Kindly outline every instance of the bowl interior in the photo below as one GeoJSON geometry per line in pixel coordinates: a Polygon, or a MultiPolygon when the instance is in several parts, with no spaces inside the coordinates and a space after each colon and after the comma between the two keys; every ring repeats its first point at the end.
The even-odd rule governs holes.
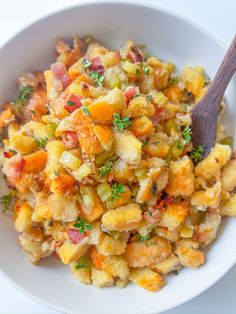
{"type": "MultiPolygon", "coordinates": [[[[90,34],[111,48],[119,48],[127,39],[146,44],[148,52],[157,56],[161,59],[172,61],[180,68],[184,65],[202,65],[209,76],[213,77],[225,53],[224,48],[214,39],[201,29],[178,17],[160,10],[145,6],[120,3],[95,3],[70,8],[47,17],[32,25],[19,34],[0,50],[0,103],[13,98],[16,91],[15,80],[21,72],[44,69],[55,59],[54,38],[59,35],[69,38],[74,32],[81,35],[90,34]]],[[[219,239],[207,253],[207,262],[201,269],[194,270],[184,269],[179,276],[170,276],[167,280],[167,285],[160,292],[153,294],[131,284],[125,289],[111,288],[99,290],[91,286],[79,285],[70,274],[68,268],[63,266],[60,262],[53,258],[43,261],[40,267],[33,266],[26,259],[17,242],[17,235],[9,218],[0,213],[0,252],[1,250],[0,268],[10,281],[29,295],[41,302],[68,313],[156,313],[171,308],[184,302],[199,294],[211,285],[225,273],[233,264],[236,260],[236,251],[231,248],[232,238],[236,238],[236,221],[232,219],[224,222],[219,239]]],[[[227,91],[228,108],[225,117],[226,125],[231,135],[235,136],[234,122],[236,113],[233,109],[236,100],[235,77],[227,91]]],[[[1,185],[1,195],[6,191],[2,180],[1,185]]]]}

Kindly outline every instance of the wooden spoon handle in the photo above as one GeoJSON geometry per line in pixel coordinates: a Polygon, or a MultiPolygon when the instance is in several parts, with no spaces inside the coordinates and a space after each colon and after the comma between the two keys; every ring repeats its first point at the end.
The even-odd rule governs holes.
{"type": "Polygon", "coordinates": [[[220,104],[226,89],[232,77],[236,70],[236,34],[235,34],[232,42],[226,54],[220,67],[217,72],[215,77],[208,90],[204,98],[200,101],[199,105],[204,101],[205,107],[200,109],[209,111],[213,114],[219,114],[220,104]],[[218,108],[217,106],[218,103],[218,108]]]}

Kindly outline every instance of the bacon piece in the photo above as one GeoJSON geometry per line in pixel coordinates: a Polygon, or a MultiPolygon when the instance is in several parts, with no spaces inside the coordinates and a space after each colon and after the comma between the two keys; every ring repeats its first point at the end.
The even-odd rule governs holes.
{"type": "Polygon", "coordinates": [[[77,244],[81,242],[86,236],[85,231],[84,233],[80,233],[80,231],[75,229],[68,229],[67,232],[69,239],[73,242],[71,243],[77,244]]]}
{"type": "Polygon", "coordinates": [[[14,187],[17,180],[20,176],[24,168],[25,162],[21,155],[15,155],[10,159],[9,164],[5,167],[4,171],[11,185],[12,186],[14,187]]]}
{"type": "Polygon", "coordinates": [[[70,113],[71,113],[75,111],[77,109],[82,107],[82,105],[81,101],[82,97],[78,95],[72,94],[71,94],[67,102],[67,104],[63,107],[70,113]]]}
{"type": "Polygon", "coordinates": [[[66,147],[71,148],[71,149],[76,147],[78,143],[78,138],[75,132],[71,131],[67,131],[62,134],[62,140],[66,147]]]}
{"type": "Polygon", "coordinates": [[[53,63],[50,68],[55,78],[61,82],[64,90],[70,83],[70,79],[67,72],[65,65],[61,62],[55,62],[57,63],[53,63]]]}
{"type": "Polygon", "coordinates": [[[128,103],[129,105],[129,103],[134,96],[138,94],[139,94],[139,88],[137,87],[129,86],[125,89],[124,93],[127,105],[128,103]]]}
{"type": "Polygon", "coordinates": [[[96,72],[100,75],[104,74],[105,70],[103,65],[102,64],[100,57],[96,57],[91,60],[91,66],[90,64],[89,69],[90,71],[94,71],[96,72]]]}
{"type": "Polygon", "coordinates": [[[153,115],[151,119],[152,121],[154,126],[158,124],[161,120],[164,120],[165,116],[165,110],[166,109],[157,107],[155,108],[155,112],[154,117],[153,115]]]}
{"type": "Polygon", "coordinates": [[[135,63],[142,62],[142,58],[143,59],[141,54],[137,47],[135,46],[131,46],[130,50],[131,48],[131,50],[128,55],[132,61],[133,62],[135,63]]]}
{"type": "Polygon", "coordinates": [[[150,208],[149,206],[148,211],[145,212],[143,216],[146,221],[151,224],[154,224],[160,221],[161,219],[161,211],[159,209],[151,207],[150,208]]]}

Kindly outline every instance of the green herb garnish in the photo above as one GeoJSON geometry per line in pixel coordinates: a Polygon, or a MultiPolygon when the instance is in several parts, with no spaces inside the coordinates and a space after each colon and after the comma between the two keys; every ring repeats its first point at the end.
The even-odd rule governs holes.
{"type": "Polygon", "coordinates": [[[190,157],[196,162],[201,160],[202,159],[202,155],[203,155],[205,151],[203,147],[200,145],[199,145],[195,148],[193,148],[190,154],[190,157]]]}
{"type": "Polygon", "coordinates": [[[90,74],[91,78],[94,79],[97,84],[101,84],[103,81],[105,77],[104,75],[99,75],[99,73],[95,71],[91,71],[90,74]]]}
{"type": "Polygon", "coordinates": [[[111,193],[110,202],[112,202],[116,199],[120,199],[121,197],[121,195],[120,194],[125,192],[125,188],[123,184],[115,183],[111,186],[112,188],[111,193]]]}
{"type": "Polygon", "coordinates": [[[121,117],[116,113],[114,113],[113,118],[113,125],[115,129],[115,130],[119,131],[130,128],[131,124],[131,122],[130,118],[126,117],[121,117]]]}
{"type": "Polygon", "coordinates": [[[61,176],[59,175],[61,174],[57,171],[54,171],[54,175],[57,177],[61,176]]]}
{"type": "Polygon", "coordinates": [[[71,107],[75,106],[75,103],[72,101],[67,101],[67,105],[71,106],[71,107]]]}
{"type": "Polygon", "coordinates": [[[191,132],[192,132],[190,127],[188,126],[181,132],[183,133],[181,133],[186,142],[187,145],[191,140],[191,132]]]}
{"type": "Polygon", "coordinates": [[[85,68],[89,68],[91,65],[92,64],[90,60],[86,59],[84,59],[83,58],[82,63],[84,67],[85,68]]]}
{"type": "Polygon", "coordinates": [[[147,95],[146,96],[147,101],[151,102],[153,99],[152,95],[149,94],[147,95]]]}
{"type": "Polygon", "coordinates": [[[173,85],[178,83],[179,79],[178,77],[173,75],[173,76],[170,77],[168,81],[169,86],[170,85],[173,85]]]}
{"type": "Polygon", "coordinates": [[[143,243],[149,239],[150,239],[150,235],[144,236],[143,236],[138,233],[135,234],[135,235],[138,239],[139,241],[143,243]]]}
{"type": "Polygon", "coordinates": [[[135,72],[137,75],[140,74],[140,70],[138,69],[137,68],[135,72]]]}
{"type": "Polygon", "coordinates": [[[48,138],[46,137],[44,138],[32,136],[38,148],[45,148],[46,145],[48,141],[48,138]]]}
{"type": "Polygon", "coordinates": [[[142,68],[142,72],[147,75],[150,73],[150,69],[147,65],[146,66],[143,62],[141,66],[142,68]]]}
{"type": "Polygon", "coordinates": [[[111,159],[109,160],[107,160],[103,166],[99,168],[100,176],[100,178],[102,178],[106,175],[112,170],[114,163],[115,162],[111,159]]]}
{"type": "Polygon", "coordinates": [[[89,116],[90,114],[89,109],[88,111],[87,107],[83,106],[81,109],[84,115],[89,116]]]}
{"type": "Polygon", "coordinates": [[[19,111],[21,111],[24,105],[26,105],[28,101],[33,90],[34,89],[30,86],[21,86],[18,91],[18,95],[15,101],[12,103],[15,108],[19,111]]]}
{"type": "Polygon", "coordinates": [[[184,146],[181,140],[178,140],[176,144],[176,147],[180,150],[184,149],[184,146]]]}
{"type": "Polygon", "coordinates": [[[73,224],[74,227],[79,229],[79,231],[81,234],[85,232],[87,230],[92,230],[92,225],[88,223],[87,223],[85,219],[79,219],[76,221],[77,222],[73,224]]]}
{"type": "Polygon", "coordinates": [[[75,269],[78,270],[83,269],[87,269],[91,267],[91,260],[90,258],[86,256],[82,256],[79,260],[79,261],[76,262],[75,269]]]}
{"type": "Polygon", "coordinates": [[[142,147],[141,145],[142,150],[148,143],[148,140],[146,140],[142,142],[142,147]]]}
{"type": "Polygon", "coordinates": [[[7,194],[9,195],[5,195],[0,198],[0,204],[3,205],[3,212],[9,211],[11,208],[10,209],[11,205],[11,204],[13,200],[13,194],[11,193],[7,194]]]}

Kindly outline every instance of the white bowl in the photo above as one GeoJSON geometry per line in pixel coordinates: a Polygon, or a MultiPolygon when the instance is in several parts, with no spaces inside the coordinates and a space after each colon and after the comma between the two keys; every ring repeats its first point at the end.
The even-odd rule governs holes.
{"type": "MultiPolygon", "coordinates": [[[[30,26],[10,40],[0,51],[0,103],[12,98],[16,91],[15,80],[21,72],[31,70],[44,69],[55,59],[54,46],[54,40],[57,35],[63,35],[69,37],[74,33],[92,35],[110,47],[117,48],[127,39],[147,44],[148,51],[162,59],[171,60],[180,68],[186,64],[192,65],[200,64],[206,69],[208,76],[213,77],[225,52],[225,48],[213,37],[197,26],[182,18],[148,5],[117,3],[103,3],[97,1],[93,3],[82,4],[56,13],[46,17],[30,26]]],[[[99,290],[92,286],[87,286],[78,284],[65,266],[53,258],[47,259],[41,263],[39,267],[35,267],[28,262],[18,244],[17,235],[9,218],[0,213],[0,269],[13,285],[32,298],[49,306],[67,313],[157,313],[175,307],[200,294],[223,276],[236,261],[236,251],[232,240],[236,238],[236,220],[232,219],[227,220],[223,225],[218,239],[207,254],[207,260],[205,265],[197,270],[184,269],[178,276],[170,276],[165,287],[159,293],[150,293],[132,284],[125,289],[111,288],[99,290]]],[[[235,81],[230,84],[227,91],[228,109],[225,117],[230,134],[235,136],[234,128],[236,95],[235,81]]],[[[5,190],[1,187],[3,195],[5,190]]]]}

